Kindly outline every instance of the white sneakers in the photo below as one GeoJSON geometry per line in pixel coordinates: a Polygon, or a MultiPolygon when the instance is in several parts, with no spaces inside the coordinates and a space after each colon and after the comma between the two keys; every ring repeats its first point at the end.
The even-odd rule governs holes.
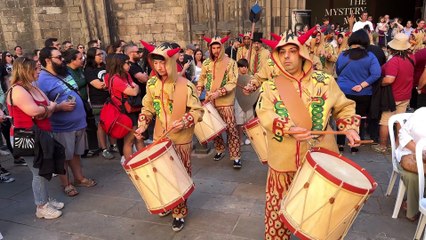
{"type": "Polygon", "coordinates": [[[64,207],[64,203],[56,201],[55,199],[49,199],[49,202],[44,205],[41,207],[37,207],[36,210],[36,217],[38,218],[51,219],[55,219],[61,216],[62,215],[62,211],[58,210],[61,209],[64,207]]]}
{"type": "Polygon", "coordinates": [[[58,210],[60,210],[64,208],[64,203],[51,198],[49,198],[48,204],[52,207],[58,210]]]}

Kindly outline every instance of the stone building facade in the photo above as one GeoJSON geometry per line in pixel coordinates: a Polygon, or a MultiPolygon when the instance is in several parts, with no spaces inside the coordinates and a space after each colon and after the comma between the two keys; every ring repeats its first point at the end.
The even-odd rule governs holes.
{"type": "MultiPolygon", "coordinates": [[[[17,45],[21,45],[28,52],[34,49],[43,47],[44,39],[51,37],[56,37],[61,41],[70,40],[76,45],[80,43],[85,44],[92,39],[101,39],[105,46],[119,39],[137,42],[141,39],[151,42],[158,43],[165,41],[175,41],[184,46],[189,42],[197,43],[201,42],[202,36],[227,35],[234,37],[241,33],[251,30],[251,24],[248,20],[250,8],[256,0],[0,0],[0,50],[11,50],[17,45]]],[[[256,24],[255,29],[264,33],[264,37],[268,38],[270,32],[281,33],[288,29],[291,25],[292,10],[305,9],[306,5],[319,5],[323,8],[331,8],[336,1],[330,0],[258,0],[259,4],[263,8],[261,20],[256,24]]],[[[338,3],[345,2],[349,6],[354,2],[373,4],[374,0],[343,0],[338,3]]],[[[418,2],[422,5],[425,0],[408,0],[418,2]]],[[[400,0],[380,0],[390,2],[400,0]]]]}
{"type": "MultiPolygon", "coordinates": [[[[0,50],[12,50],[14,46],[21,45],[28,52],[33,49],[43,47],[44,39],[51,37],[56,37],[61,41],[70,40],[76,45],[80,43],[86,44],[89,40],[99,38],[106,45],[119,39],[137,41],[141,39],[152,42],[173,41],[183,44],[190,42],[197,43],[202,35],[210,36],[216,33],[220,35],[230,34],[235,36],[251,29],[251,25],[248,20],[249,8],[256,0],[0,0],[0,50]]],[[[265,32],[266,36],[270,31],[279,32],[288,27],[288,17],[291,9],[304,8],[304,0],[260,0],[259,4],[263,7],[262,18],[255,29],[265,32]]]]}

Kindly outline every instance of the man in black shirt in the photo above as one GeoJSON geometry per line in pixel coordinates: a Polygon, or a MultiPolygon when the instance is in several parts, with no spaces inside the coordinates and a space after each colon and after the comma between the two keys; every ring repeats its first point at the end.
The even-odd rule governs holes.
{"type": "Polygon", "coordinates": [[[133,44],[129,44],[124,47],[124,50],[125,54],[129,56],[129,60],[130,64],[129,74],[131,75],[133,81],[137,84],[138,84],[141,91],[140,93],[142,97],[145,95],[146,91],[146,83],[149,77],[148,77],[147,73],[144,72],[141,66],[138,65],[139,59],[140,61],[141,55],[137,46],[133,44]]]}
{"type": "MultiPolygon", "coordinates": [[[[142,100],[146,93],[146,82],[147,82],[149,78],[148,74],[144,71],[142,67],[138,64],[141,58],[142,54],[139,50],[138,46],[134,44],[130,43],[130,44],[124,46],[124,53],[129,56],[130,67],[129,72],[129,73],[133,81],[134,82],[138,85],[140,90],[139,94],[142,100]]],[[[145,131],[144,136],[145,139],[148,139],[148,131],[145,131]]]]}
{"type": "Polygon", "coordinates": [[[237,50],[241,42],[239,38],[235,38],[232,42],[230,46],[225,49],[225,54],[226,54],[231,58],[234,60],[236,60],[237,54],[237,50]]]}

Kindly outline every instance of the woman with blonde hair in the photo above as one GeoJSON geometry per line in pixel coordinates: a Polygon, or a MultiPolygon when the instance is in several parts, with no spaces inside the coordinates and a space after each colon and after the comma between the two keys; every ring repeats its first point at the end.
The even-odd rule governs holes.
{"type": "MultiPolygon", "coordinates": [[[[50,102],[45,94],[33,84],[38,78],[41,68],[34,60],[24,57],[20,57],[15,60],[11,77],[11,86],[6,96],[6,100],[9,112],[13,119],[13,126],[11,129],[11,136],[14,136],[14,129],[32,129],[34,124],[43,131],[51,132],[51,126],[49,118],[54,111],[56,106],[56,102],[50,102]]],[[[34,157],[24,157],[25,160],[33,175],[32,186],[36,208],[36,215],[38,218],[53,219],[60,217],[63,213],[59,210],[64,207],[64,203],[51,199],[48,194],[47,179],[43,177],[39,176],[39,170],[33,167],[34,157]]]]}

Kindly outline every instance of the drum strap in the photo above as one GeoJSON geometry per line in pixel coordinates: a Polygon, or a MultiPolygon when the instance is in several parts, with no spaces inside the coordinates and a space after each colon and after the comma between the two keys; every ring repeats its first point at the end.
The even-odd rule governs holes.
{"type": "Polygon", "coordinates": [[[282,75],[276,76],[275,82],[278,92],[293,121],[298,127],[302,127],[306,129],[311,130],[312,126],[312,121],[308,110],[301,98],[299,94],[289,79],[282,75]]]}
{"type": "MultiPolygon", "coordinates": [[[[172,114],[170,119],[172,124],[175,120],[177,120],[183,117],[186,112],[187,98],[187,79],[183,77],[179,77],[176,81],[175,88],[173,93],[173,97],[172,114]]],[[[160,121],[155,121],[154,134],[154,139],[156,140],[160,140],[158,139],[165,131],[165,130],[162,126],[160,121]]]]}
{"type": "Polygon", "coordinates": [[[220,88],[220,86],[223,80],[225,73],[225,72],[227,69],[228,64],[230,60],[230,58],[225,55],[221,61],[216,61],[214,62],[213,71],[213,81],[212,86],[210,92],[213,92],[220,88]]]}

